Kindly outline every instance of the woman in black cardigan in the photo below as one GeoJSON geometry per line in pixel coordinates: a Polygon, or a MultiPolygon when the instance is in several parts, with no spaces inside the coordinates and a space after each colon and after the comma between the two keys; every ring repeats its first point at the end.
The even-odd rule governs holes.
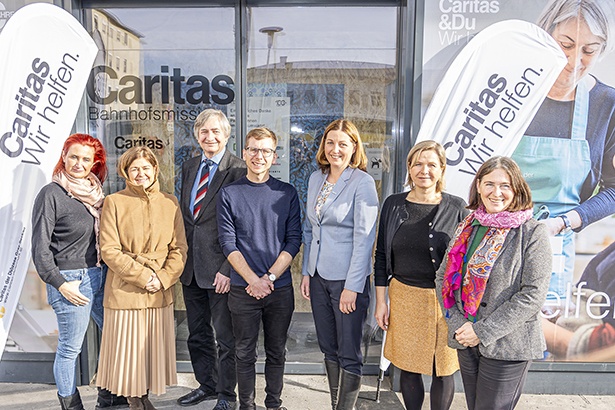
{"type": "Polygon", "coordinates": [[[458,224],[467,214],[464,200],[443,192],[446,159],[443,147],[434,141],[424,141],[415,145],[409,153],[407,162],[410,192],[391,195],[384,203],[380,218],[374,272],[377,299],[375,316],[380,327],[388,332],[383,355],[401,370],[401,388],[406,409],[420,409],[424,399],[424,390],[422,374],[433,375],[430,399],[432,409],[449,409],[454,393],[453,373],[459,368],[454,350],[446,346],[447,328],[435,295],[435,274],[444,256],[449,240],[458,224]],[[390,312],[386,300],[387,285],[389,286],[390,312]]]}

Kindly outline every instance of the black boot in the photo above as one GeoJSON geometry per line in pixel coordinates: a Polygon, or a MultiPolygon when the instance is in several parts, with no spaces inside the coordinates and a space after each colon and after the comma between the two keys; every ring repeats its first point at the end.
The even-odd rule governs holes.
{"type": "Polygon", "coordinates": [[[328,381],[330,391],[331,399],[332,410],[336,410],[337,401],[338,397],[338,393],[340,374],[340,369],[339,364],[340,363],[324,359],[325,369],[328,381]]]}
{"type": "Polygon", "coordinates": [[[153,405],[149,399],[148,394],[147,392],[147,394],[141,397],[141,402],[142,400],[144,410],[156,410],[156,409],[153,405]]]}
{"type": "Polygon", "coordinates": [[[84,410],[81,398],[77,389],[73,395],[65,397],[61,397],[58,393],[58,398],[60,402],[62,410],[84,410]]]}
{"type": "Polygon", "coordinates": [[[362,377],[356,374],[347,371],[343,369],[340,369],[341,374],[340,378],[338,402],[337,405],[336,410],[353,410],[359,394],[362,377]]]}
{"type": "Polygon", "coordinates": [[[96,405],[95,410],[97,410],[119,406],[127,407],[128,403],[125,397],[112,394],[109,390],[98,387],[98,396],[96,405]]]}

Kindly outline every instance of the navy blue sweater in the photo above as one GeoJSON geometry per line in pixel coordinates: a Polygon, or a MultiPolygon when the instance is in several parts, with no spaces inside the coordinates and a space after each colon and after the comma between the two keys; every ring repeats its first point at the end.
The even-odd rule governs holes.
{"type": "MultiPolygon", "coordinates": [[[[286,251],[293,257],[298,253],[301,242],[301,223],[299,199],[295,188],[291,185],[271,177],[264,183],[254,183],[244,177],[220,189],[218,196],[217,215],[219,239],[222,250],[226,257],[234,251],[241,252],[249,266],[259,277],[266,273],[275,262],[282,251],[286,251]]],[[[276,288],[291,284],[292,279],[289,267],[274,283],[276,288]]],[[[248,286],[246,282],[231,266],[231,285],[248,286]]]]}

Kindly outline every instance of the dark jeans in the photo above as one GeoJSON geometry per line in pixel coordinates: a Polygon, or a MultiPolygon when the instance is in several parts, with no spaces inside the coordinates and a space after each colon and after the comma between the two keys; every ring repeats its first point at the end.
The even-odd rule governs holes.
{"type": "Polygon", "coordinates": [[[282,402],[280,398],[283,386],[287,334],[294,309],[294,297],[292,284],[276,289],[266,297],[260,300],[248,295],[243,286],[231,286],[229,297],[229,308],[231,312],[236,343],[237,376],[240,410],[255,410],[255,386],[256,376],[255,365],[257,358],[257,347],[260,323],[263,322],[264,344],[266,356],[265,367],[266,394],[265,403],[267,408],[279,408],[282,402]]]}
{"type": "Polygon", "coordinates": [[[183,289],[189,332],[189,337],[187,343],[195,376],[202,390],[206,392],[217,392],[219,399],[235,401],[236,397],[235,389],[236,383],[235,344],[231,316],[228,306],[228,294],[217,294],[214,289],[203,289],[199,287],[194,279],[189,286],[183,285],[183,289]]]}
{"type": "Polygon", "coordinates": [[[349,314],[343,314],[339,309],[340,296],[345,284],[345,280],[332,281],[321,278],[317,271],[310,281],[310,294],[312,310],[320,349],[325,354],[325,360],[336,362],[345,370],[358,375],[362,375],[362,360],[361,343],[370,300],[369,289],[369,278],[367,278],[363,292],[357,295],[355,311],[349,314]]]}
{"type": "Polygon", "coordinates": [[[480,354],[478,347],[457,350],[468,410],[513,410],[521,395],[523,387],[531,361],[509,361],[486,358],[480,354]]]}

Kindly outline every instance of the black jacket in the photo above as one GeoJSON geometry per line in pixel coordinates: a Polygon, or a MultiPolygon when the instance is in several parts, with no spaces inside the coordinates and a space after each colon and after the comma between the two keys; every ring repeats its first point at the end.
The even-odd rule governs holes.
{"type": "Polygon", "coordinates": [[[190,197],[202,158],[201,156],[190,159],[182,165],[182,179],[180,199],[180,205],[183,216],[188,248],[187,259],[183,273],[180,279],[182,284],[189,285],[194,277],[199,287],[205,289],[214,289],[213,283],[217,271],[230,278],[230,265],[223,253],[218,240],[217,217],[217,195],[220,188],[237,180],[246,175],[246,163],[227,149],[220,162],[213,178],[210,183],[200,212],[195,221],[190,210],[190,197]]]}
{"type": "MultiPolygon", "coordinates": [[[[374,267],[374,278],[375,286],[388,286],[389,279],[393,274],[391,260],[391,249],[393,238],[398,229],[409,216],[406,210],[405,203],[407,192],[393,194],[386,199],[382,208],[379,225],[374,267]]],[[[441,201],[433,221],[430,224],[430,237],[429,242],[434,270],[437,271],[444,257],[448,244],[457,226],[470,212],[465,209],[466,203],[460,198],[443,192],[441,201]]]]}

